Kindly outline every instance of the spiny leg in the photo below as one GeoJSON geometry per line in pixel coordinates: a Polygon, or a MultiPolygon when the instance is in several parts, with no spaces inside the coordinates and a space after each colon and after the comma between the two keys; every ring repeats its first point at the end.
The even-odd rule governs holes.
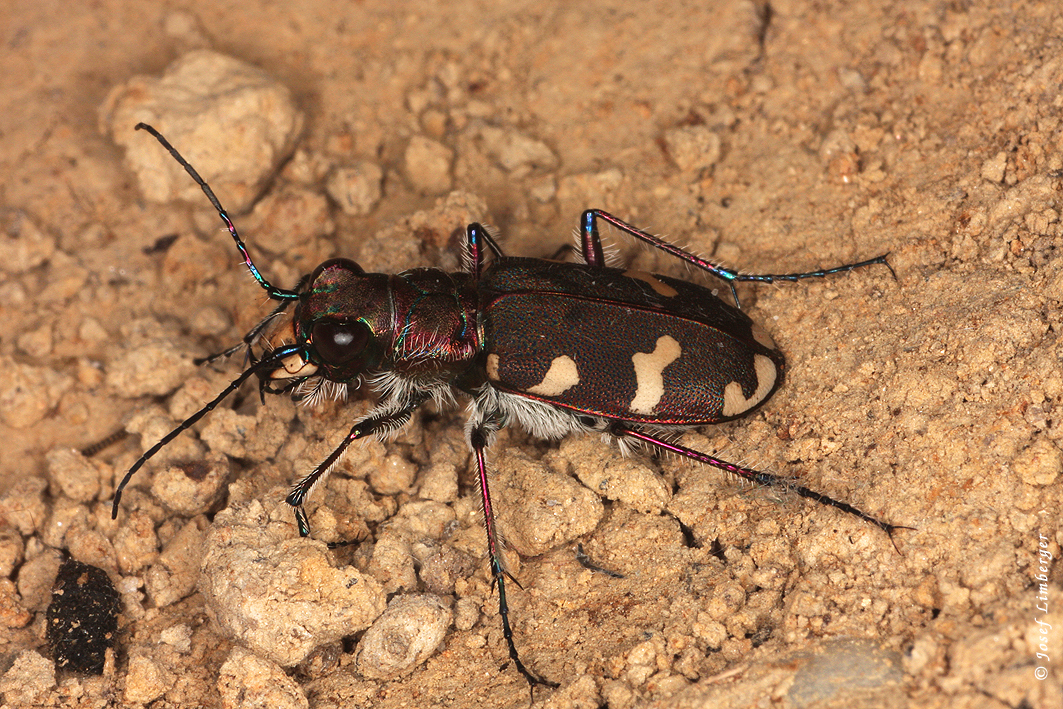
{"type": "Polygon", "coordinates": [[[784,274],[745,274],[713,264],[681,248],[633,226],[602,210],[592,209],[584,212],[581,218],[581,243],[584,259],[588,265],[605,267],[605,260],[596,221],[601,219],[623,232],[671,255],[695,266],[727,282],[731,290],[736,306],[740,307],[734,283],[738,281],[751,281],[771,283],[778,281],[795,281],[807,278],[817,278],[878,264],[886,266],[896,280],[896,274],[886,259],[887,254],[856,263],[807,272],[784,274]]]}
{"type": "Polygon", "coordinates": [[[470,260],[469,272],[479,281],[485,261],[485,248],[490,250],[494,255],[496,259],[503,255],[501,250],[497,243],[490,235],[487,229],[479,223],[472,223],[467,226],[467,247],[470,260]]]}
{"type": "Polygon", "coordinates": [[[638,440],[662,450],[672,452],[744,478],[757,484],[791,491],[805,498],[847,513],[878,527],[885,531],[896,548],[893,532],[899,529],[915,529],[910,527],[884,522],[848,503],[837,500],[827,495],[793,483],[766,472],[740,466],[650,434],[640,430],[616,424],[610,431],[614,435],[638,440]]]}
{"type": "Polygon", "coordinates": [[[409,421],[414,411],[429,398],[428,394],[419,393],[408,401],[395,408],[389,408],[369,416],[355,423],[346,437],[312,472],[300,480],[286,496],[286,503],[293,507],[299,533],[303,537],[310,537],[310,529],[304,506],[306,500],[316,486],[324,480],[349,446],[354,441],[371,435],[384,436],[405,426],[409,421]]]}
{"type": "Polygon", "coordinates": [[[470,442],[474,452],[482,498],[484,521],[487,537],[489,560],[494,583],[497,587],[499,598],[499,611],[502,621],[504,637],[506,641],[510,657],[519,671],[532,685],[539,684],[551,687],[559,687],[557,683],[545,680],[535,675],[523,664],[515,647],[512,628],[509,621],[504,578],[508,576],[519,586],[518,582],[506,570],[502,558],[499,537],[496,531],[494,513],[489,491],[486,462],[484,452],[489,439],[488,429],[481,423],[470,430],[470,442]]]}

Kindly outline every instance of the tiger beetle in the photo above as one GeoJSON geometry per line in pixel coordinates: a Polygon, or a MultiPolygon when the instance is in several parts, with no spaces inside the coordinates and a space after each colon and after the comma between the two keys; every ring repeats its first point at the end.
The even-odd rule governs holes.
{"type": "Polygon", "coordinates": [[[759,408],[782,384],[786,361],[769,336],[740,309],[734,283],[741,281],[776,282],[820,277],[876,264],[892,269],[884,256],[833,268],[794,274],[743,274],[711,263],[596,208],[583,212],[580,224],[581,263],[506,256],[482,224],[467,225],[464,270],[454,273],[419,267],[396,275],[369,273],[345,257],[328,259],[290,291],[273,285],[256,268],[236,228],[207,183],[158,131],[142,122],[136,126],[154,136],[201,188],[226,225],[250,273],[278,307],[223,356],[246,347],[250,364],[222,392],[151,447],[130,468],[115,491],[112,516],[117,517],[122,491],[144,463],[255,375],[262,393],[284,393],[310,401],[338,395],[365,378],[382,399],[377,407],[358,421],[330,455],[293,487],[287,496],[301,537],[311,534],[304,506],[311,491],[324,480],[353,441],[370,436],[384,438],[407,425],[416,409],[429,400],[449,401],[456,392],[472,400],[465,435],[474,456],[482,502],[490,568],[499,596],[499,611],[510,658],[529,683],[558,686],[534,674],[522,662],[514,644],[505,591],[507,575],[491,500],[485,451],[502,428],[514,422],[536,437],[553,440],[575,432],[597,432],[703,463],[761,485],[784,489],[855,516],[891,534],[902,526],[884,522],[851,505],[766,472],[729,462],[676,443],[677,431],[737,419],[759,408]],[[706,287],[667,276],[607,266],[598,230],[600,221],[727,282],[736,305],[730,306],[706,287]],[[264,335],[293,303],[295,307],[277,335],[264,335]],[[260,343],[264,352],[258,357],[251,350],[260,343]]]}

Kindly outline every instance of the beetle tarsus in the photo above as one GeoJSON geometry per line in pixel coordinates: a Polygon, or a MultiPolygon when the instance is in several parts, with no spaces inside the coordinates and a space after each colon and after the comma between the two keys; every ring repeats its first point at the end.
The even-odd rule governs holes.
{"type": "Polygon", "coordinates": [[[806,487],[794,484],[776,475],[735,464],[651,434],[633,427],[617,425],[610,430],[615,436],[635,439],[661,450],[674,453],[738,476],[759,485],[792,491],[800,496],[826,506],[832,507],[880,528],[885,532],[896,550],[897,546],[892,533],[899,529],[915,529],[911,527],[884,522],[852,505],[806,487]]]}

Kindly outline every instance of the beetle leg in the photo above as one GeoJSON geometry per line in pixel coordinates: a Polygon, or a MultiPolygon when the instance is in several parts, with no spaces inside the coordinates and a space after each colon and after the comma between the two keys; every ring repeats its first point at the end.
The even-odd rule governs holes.
{"type": "Polygon", "coordinates": [[[479,223],[472,223],[467,226],[467,254],[470,262],[467,267],[468,271],[479,281],[485,260],[484,251],[485,247],[493,253],[496,259],[503,256],[502,252],[496,241],[491,237],[487,229],[479,223]]]}
{"type": "Polygon", "coordinates": [[[597,209],[590,209],[583,212],[581,219],[581,245],[584,258],[587,265],[603,268],[606,264],[596,221],[601,219],[624,233],[725,280],[729,280],[731,271],[713,264],[681,248],[636,227],[604,211],[597,209]]]}
{"type": "Polygon", "coordinates": [[[717,266],[655,236],[633,226],[608,213],[598,209],[591,209],[583,212],[581,219],[581,245],[585,262],[590,266],[605,267],[605,258],[597,226],[598,219],[605,221],[621,231],[667,253],[702,269],[723,280],[728,281],[736,306],[740,307],[733,281],[737,274],[727,269],[717,266]]]}
{"type": "Polygon", "coordinates": [[[383,437],[405,426],[409,421],[415,409],[427,400],[429,394],[419,393],[401,405],[385,405],[354,424],[349,433],[337,447],[311,472],[294,485],[286,498],[286,502],[293,507],[300,536],[305,537],[310,536],[310,529],[304,506],[306,500],[317,485],[324,481],[350,444],[359,439],[372,435],[383,437]]]}
{"type": "Polygon", "coordinates": [[[618,424],[609,429],[613,435],[639,440],[661,450],[671,452],[736,475],[757,484],[791,491],[805,498],[847,513],[878,527],[886,532],[896,549],[896,544],[893,540],[893,532],[898,529],[913,529],[915,528],[887,523],[847,503],[835,499],[827,495],[793,483],[772,474],[741,466],[709,455],[650,434],[638,429],[618,424]]]}
{"type": "Polygon", "coordinates": [[[597,227],[597,220],[601,219],[627,234],[707,272],[727,282],[731,290],[736,306],[740,308],[734,283],[738,281],[753,281],[771,283],[778,281],[795,281],[807,278],[818,278],[876,264],[885,265],[896,280],[896,274],[886,259],[887,254],[863,261],[831,268],[799,273],[783,274],[744,274],[712,263],[631,225],[608,213],[597,209],[583,211],[581,219],[581,241],[583,254],[586,264],[604,268],[605,260],[597,227]]]}
{"type": "Polygon", "coordinates": [[[535,675],[523,664],[515,647],[512,629],[509,621],[505,587],[505,577],[509,576],[518,586],[520,585],[505,568],[501,552],[500,540],[495,527],[495,520],[490,496],[485,458],[485,449],[491,437],[492,429],[497,429],[497,424],[481,422],[473,425],[469,433],[469,440],[474,452],[482,499],[484,521],[487,537],[489,560],[494,583],[497,587],[499,598],[499,611],[502,621],[504,638],[507,644],[510,657],[519,671],[532,685],[539,684],[552,687],[559,687],[557,683],[545,680],[535,675]]]}

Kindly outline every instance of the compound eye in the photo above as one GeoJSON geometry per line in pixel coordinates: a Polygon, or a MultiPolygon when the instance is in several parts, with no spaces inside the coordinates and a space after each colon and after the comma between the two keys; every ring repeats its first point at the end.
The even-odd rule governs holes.
{"type": "Polygon", "coordinates": [[[331,365],[342,365],[362,355],[369,340],[370,335],[368,327],[360,321],[347,321],[321,320],[313,325],[312,338],[314,349],[324,364],[331,365]]]}

